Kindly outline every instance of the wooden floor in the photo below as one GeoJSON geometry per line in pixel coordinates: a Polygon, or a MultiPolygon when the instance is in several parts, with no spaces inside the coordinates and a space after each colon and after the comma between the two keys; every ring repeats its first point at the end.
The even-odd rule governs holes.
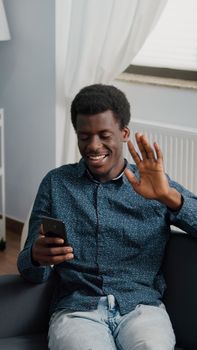
{"type": "Polygon", "coordinates": [[[20,249],[20,235],[17,233],[13,233],[15,232],[8,231],[6,234],[6,248],[4,251],[0,251],[0,275],[7,274],[14,274],[18,273],[17,267],[16,264],[17,257],[20,249]]]}

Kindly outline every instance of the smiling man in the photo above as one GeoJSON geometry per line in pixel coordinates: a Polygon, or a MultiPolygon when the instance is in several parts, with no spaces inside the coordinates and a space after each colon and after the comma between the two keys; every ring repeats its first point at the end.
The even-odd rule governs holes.
{"type": "Polygon", "coordinates": [[[165,289],[165,282],[160,269],[165,249],[170,233],[170,224],[197,235],[197,197],[172,180],[165,174],[162,153],[157,142],[152,147],[144,135],[137,132],[136,136],[139,152],[136,151],[129,137],[130,106],[123,92],[113,86],[98,84],[85,87],[77,94],[72,103],[71,110],[72,122],[78,138],[78,146],[82,157],[79,163],[64,165],[49,172],[42,181],[37,194],[31,215],[27,240],[25,246],[18,259],[18,267],[20,272],[26,279],[38,283],[45,281],[54,273],[58,278],[51,309],[51,319],[49,329],[49,349],[55,350],[173,350],[175,345],[175,338],[171,323],[162,301],[162,297],[165,289]],[[45,236],[42,226],[42,216],[49,216],[63,221],[69,245],[65,246],[62,238],[45,236]],[[122,152],[124,142],[128,142],[128,147],[135,163],[129,165],[122,152]]]}

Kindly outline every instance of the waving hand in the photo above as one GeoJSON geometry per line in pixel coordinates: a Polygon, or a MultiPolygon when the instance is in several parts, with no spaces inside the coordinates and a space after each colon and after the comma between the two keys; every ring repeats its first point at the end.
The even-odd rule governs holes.
{"type": "Polygon", "coordinates": [[[128,169],[125,170],[125,174],[136,192],[144,197],[148,199],[155,199],[167,205],[173,210],[178,210],[181,206],[181,197],[180,193],[170,186],[166,177],[164,170],[163,156],[159,146],[155,141],[152,148],[146,136],[136,132],[136,139],[141,155],[138,154],[133,145],[131,141],[128,142],[128,146],[130,153],[134,160],[139,171],[140,179],[138,180],[132,172],[128,169]]]}

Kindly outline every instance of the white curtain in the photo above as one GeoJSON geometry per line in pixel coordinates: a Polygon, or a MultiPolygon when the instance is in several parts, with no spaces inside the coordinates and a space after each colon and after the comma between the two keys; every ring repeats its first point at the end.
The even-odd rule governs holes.
{"type": "Polygon", "coordinates": [[[167,1],[167,0],[86,0],[56,0],[57,42],[57,67],[59,61],[59,66],[57,78],[57,108],[56,112],[57,118],[56,130],[57,148],[56,153],[57,165],[78,161],[79,157],[77,146],[76,135],[71,125],[70,116],[70,104],[74,96],[83,86],[95,83],[110,83],[128,66],[143,44],[145,40],[157,21],[167,1]]]}

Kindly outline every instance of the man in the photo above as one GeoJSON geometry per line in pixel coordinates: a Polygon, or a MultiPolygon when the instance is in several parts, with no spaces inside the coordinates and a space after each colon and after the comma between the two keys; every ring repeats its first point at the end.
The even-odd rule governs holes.
{"type": "Polygon", "coordinates": [[[18,267],[21,274],[28,280],[39,283],[47,280],[52,272],[59,277],[51,308],[51,318],[49,330],[49,348],[65,350],[173,350],[175,343],[175,338],[171,323],[162,301],[165,284],[160,268],[166,244],[170,234],[170,223],[190,233],[197,234],[197,197],[169,178],[164,172],[162,153],[157,142],[151,147],[145,136],[137,132],[136,139],[140,153],[138,154],[129,138],[130,106],[124,94],[113,86],[98,84],[84,87],[72,101],[71,112],[72,122],[77,135],[79,148],[82,158],[79,163],[62,166],[49,172],[43,180],[39,188],[31,215],[28,236],[25,246],[18,259],[18,267]],[[62,238],[45,237],[42,227],[42,216],[54,217],[63,220],[68,238],[69,246],[64,246],[62,238]],[[128,164],[122,153],[123,142],[128,142],[128,147],[136,165],[128,164]]]}

